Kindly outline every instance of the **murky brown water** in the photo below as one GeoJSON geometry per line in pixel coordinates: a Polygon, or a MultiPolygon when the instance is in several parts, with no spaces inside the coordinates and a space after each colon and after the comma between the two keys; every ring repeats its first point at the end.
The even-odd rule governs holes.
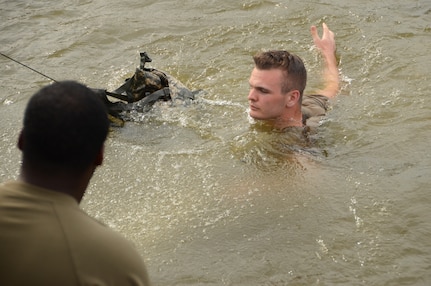
{"type": "MultiPolygon", "coordinates": [[[[135,243],[144,257],[154,285],[426,285],[431,283],[431,242],[430,187],[431,161],[428,149],[431,139],[431,102],[429,98],[431,83],[429,72],[431,35],[431,3],[427,1],[316,1],[100,1],[0,1],[1,51],[58,80],[76,79],[92,87],[115,89],[132,73],[139,62],[138,51],[147,51],[153,59],[152,66],[170,73],[192,89],[205,90],[191,106],[174,106],[160,104],[149,113],[119,129],[113,130],[108,141],[105,165],[97,171],[82,205],[88,212],[124,234],[135,243]],[[309,92],[319,85],[319,59],[309,35],[309,26],[324,21],[336,32],[342,79],[342,89],[318,134],[316,143],[305,152],[294,150],[281,136],[254,128],[246,116],[248,79],[252,66],[251,55],[263,48],[283,48],[298,54],[304,59],[309,70],[309,92]]],[[[1,88],[0,100],[1,182],[17,177],[20,155],[15,146],[24,107],[30,95],[50,81],[0,56],[1,88]]]]}

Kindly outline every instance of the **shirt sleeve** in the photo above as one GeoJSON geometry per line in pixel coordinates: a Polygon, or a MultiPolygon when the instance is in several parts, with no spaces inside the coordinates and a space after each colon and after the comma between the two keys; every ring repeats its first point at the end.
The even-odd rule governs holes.
{"type": "Polygon", "coordinates": [[[309,125],[314,122],[312,125],[320,120],[321,117],[325,115],[328,110],[329,106],[329,98],[323,95],[304,95],[302,101],[302,106],[303,122],[309,125]]]}

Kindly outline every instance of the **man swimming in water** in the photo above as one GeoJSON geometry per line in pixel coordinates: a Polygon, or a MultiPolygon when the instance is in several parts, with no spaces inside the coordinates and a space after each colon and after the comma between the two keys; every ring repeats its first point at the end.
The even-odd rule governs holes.
{"type": "Polygon", "coordinates": [[[262,120],[272,125],[275,129],[282,130],[288,127],[293,127],[312,126],[324,115],[327,111],[329,99],[337,95],[339,88],[339,79],[337,63],[335,53],[336,49],[334,33],[328,28],[326,24],[323,24],[323,33],[321,38],[319,37],[316,26],[311,26],[311,33],[315,45],[319,50],[324,60],[324,64],[323,77],[324,85],[323,89],[319,91],[317,95],[303,95],[306,84],[307,77],[307,73],[302,60],[297,56],[286,51],[277,50],[261,52],[253,57],[255,64],[254,68],[249,79],[250,89],[248,97],[249,103],[249,113],[251,117],[257,120],[262,120]]]}

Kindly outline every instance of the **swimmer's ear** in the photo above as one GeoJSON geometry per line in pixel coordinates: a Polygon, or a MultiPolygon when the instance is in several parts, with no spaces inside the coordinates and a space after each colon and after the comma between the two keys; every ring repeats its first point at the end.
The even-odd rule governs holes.
{"type": "Polygon", "coordinates": [[[286,107],[291,107],[295,105],[296,105],[300,98],[300,92],[297,90],[292,90],[288,92],[286,96],[286,107]]]}

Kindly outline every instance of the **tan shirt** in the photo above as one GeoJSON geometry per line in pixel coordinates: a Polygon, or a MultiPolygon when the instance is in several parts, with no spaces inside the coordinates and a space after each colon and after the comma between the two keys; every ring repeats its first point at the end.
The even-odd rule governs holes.
{"type": "Polygon", "coordinates": [[[303,95],[302,104],[303,121],[306,126],[315,127],[319,125],[319,122],[326,113],[329,107],[329,98],[325,96],[321,95],[303,95]]]}
{"type": "Polygon", "coordinates": [[[68,195],[40,188],[21,182],[10,182],[0,185],[0,285],[39,285],[43,286],[56,285],[150,285],[146,270],[143,261],[140,256],[130,243],[121,236],[89,216],[79,208],[77,201],[68,195]]]}

